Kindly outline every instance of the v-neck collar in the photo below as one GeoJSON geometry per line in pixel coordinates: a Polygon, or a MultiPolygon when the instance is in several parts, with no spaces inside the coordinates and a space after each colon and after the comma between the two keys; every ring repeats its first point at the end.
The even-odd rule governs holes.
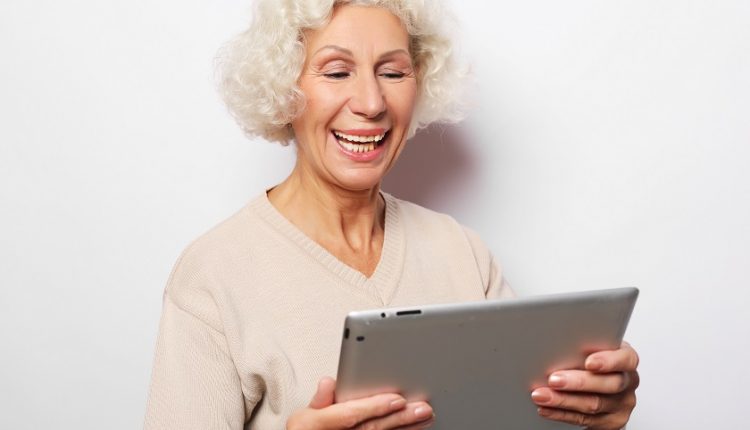
{"type": "Polygon", "coordinates": [[[385,220],[384,237],[380,259],[373,274],[368,278],[362,273],[341,261],[322,246],[309,237],[280,213],[270,201],[265,192],[250,203],[251,208],[262,218],[278,231],[300,247],[306,253],[319,262],[336,276],[340,278],[357,289],[362,290],[372,297],[379,305],[386,306],[390,303],[394,295],[402,273],[405,251],[405,236],[399,216],[398,199],[385,192],[381,192],[385,203],[385,220]]]}

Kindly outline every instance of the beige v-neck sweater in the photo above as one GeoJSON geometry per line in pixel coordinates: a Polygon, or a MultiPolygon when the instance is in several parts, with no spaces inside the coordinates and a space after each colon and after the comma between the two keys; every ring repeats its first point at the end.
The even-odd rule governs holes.
{"type": "Polygon", "coordinates": [[[322,376],[336,376],[344,317],[349,311],[385,307],[440,303],[508,297],[512,295],[489,251],[473,232],[462,227],[453,219],[383,193],[386,204],[385,233],[380,263],[370,279],[340,261],[284,218],[262,194],[234,215],[192,243],[178,260],[166,287],[145,421],[145,429],[250,429],[269,430],[284,429],[289,415],[308,404],[322,376]]]}

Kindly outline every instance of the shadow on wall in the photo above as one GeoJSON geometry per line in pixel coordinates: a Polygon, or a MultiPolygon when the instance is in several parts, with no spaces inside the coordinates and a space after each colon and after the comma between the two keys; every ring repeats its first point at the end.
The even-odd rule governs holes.
{"type": "Polygon", "coordinates": [[[472,192],[472,187],[478,179],[480,167],[470,137],[466,131],[457,126],[441,124],[434,124],[417,133],[407,144],[395,165],[385,178],[383,184],[384,190],[404,200],[410,201],[437,211],[455,214],[472,192]]]}

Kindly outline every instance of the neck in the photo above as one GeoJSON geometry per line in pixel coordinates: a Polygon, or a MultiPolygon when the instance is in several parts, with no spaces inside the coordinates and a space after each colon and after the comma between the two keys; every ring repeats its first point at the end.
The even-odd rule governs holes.
{"type": "Polygon", "coordinates": [[[336,255],[342,252],[353,252],[371,259],[375,253],[379,256],[383,236],[385,204],[380,196],[379,184],[370,189],[354,191],[344,189],[324,180],[299,162],[289,177],[283,182],[268,193],[269,200],[283,215],[310,237],[336,255]]]}

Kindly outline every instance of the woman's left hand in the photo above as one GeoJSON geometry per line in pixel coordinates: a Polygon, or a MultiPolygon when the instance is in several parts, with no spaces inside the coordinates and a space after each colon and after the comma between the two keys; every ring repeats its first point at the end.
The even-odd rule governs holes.
{"type": "Polygon", "coordinates": [[[597,352],[588,356],[585,362],[585,370],[564,370],[552,372],[548,380],[549,386],[535,389],[531,395],[533,401],[539,406],[539,414],[545,418],[585,427],[590,430],[618,430],[625,426],[636,403],[635,391],[639,384],[637,369],[639,358],[635,350],[624,341],[619,350],[597,352]]]}

